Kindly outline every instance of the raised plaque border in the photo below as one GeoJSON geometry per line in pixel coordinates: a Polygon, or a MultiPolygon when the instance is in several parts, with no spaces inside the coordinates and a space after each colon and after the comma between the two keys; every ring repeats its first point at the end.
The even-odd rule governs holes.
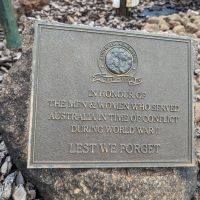
{"type": "Polygon", "coordinates": [[[140,31],[130,31],[128,30],[124,31],[115,29],[107,28],[93,28],[86,26],[80,25],[82,26],[67,25],[59,23],[44,22],[40,21],[35,23],[34,47],[33,48],[32,75],[31,102],[30,106],[29,127],[28,159],[27,166],[29,168],[116,168],[145,167],[191,167],[195,166],[195,151],[194,142],[195,144],[194,128],[195,124],[194,119],[194,113],[193,84],[193,70],[195,69],[196,59],[196,48],[194,40],[187,36],[178,36],[174,34],[163,34],[158,33],[154,34],[140,31]],[[171,41],[188,43],[188,54],[189,58],[188,69],[188,79],[190,84],[188,86],[188,94],[189,92],[188,101],[189,102],[188,109],[188,114],[189,118],[188,127],[188,154],[189,156],[187,162],[177,161],[178,162],[170,161],[166,162],[165,160],[157,162],[147,161],[133,161],[135,162],[127,161],[108,161],[104,162],[100,161],[88,162],[89,161],[71,162],[64,161],[56,162],[45,161],[39,162],[34,160],[35,128],[35,121],[37,109],[37,90],[38,86],[39,60],[37,60],[39,54],[40,44],[39,40],[42,29],[49,29],[69,31],[86,32],[102,34],[118,35],[123,36],[130,37],[134,36],[135,37],[145,38],[157,40],[166,40],[171,41]]]}

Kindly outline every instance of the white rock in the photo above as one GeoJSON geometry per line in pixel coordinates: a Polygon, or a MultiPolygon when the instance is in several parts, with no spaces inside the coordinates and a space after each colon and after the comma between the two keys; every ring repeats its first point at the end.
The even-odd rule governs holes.
{"type": "Polygon", "coordinates": [[[148,23],[144,26],[144,30],[146,30],[148,32],[158,32],[159,30],[159,25],[157,24],[148,24],[148,23]]]}
{"type": "Polygon", "coordinates": [[[199,11],[197,11],[189,9],[187,12],[188,14],[199,15],[200,14],[199,11]]]}
{"type": "Polygon", "coordinates": [[[52,4],[50,5],[56,9],[59,9],[60,7],[57,3],[53,2],[49,3],[52,4]]]}
{"type": "Polygon", "coordinates": [[[8,69],[5,67],[1,66],[0,68],[4,73],[8,73],[8,69]]]}
{"type": "Polygon", "coordinates": [[[43,10],[47,12],[50,11],[50,7],[51,6],[47,5],[43,7],[43,10]]]}
{"type": "Polygon", "coordinates": [[[8,154],[8,151],[4,141],[3,140],[0,144],[0,151],[6,151],[8,154]]]}
{"type": "Polygon", "coordinates": [[[6,184],[12,184],[13,183],[16,176],[16,172],[12,172],[14,173],[9,174],[5,179],[3,184],[5,185],[6,184]]]}
{"type": "Polygon", "coordinates": [[[12,189],[12,185],[5,185],[3,189],[2,200],[8,200],[11,196],[12,189]]]}
{"type": "Polygon", "coordinates": [[[196,101],[200,101],[200,95],[196,94],[195,97],[196,101]]]}
{"type": "Polygon", "coordinates": [[[2,166],[1,167],[1,172],[2,174],[6,174],[7,170],[7,162],[4,162],[2,166]]]}
{"type": "Polygon", "coordinates": [[[27,21],[27,19],[26,15],[21,15],[19,21],[23,22],[27,21]]]}
{"type": "Polygon", "coordinates": [[[14,181],[16,174],[16,172],[14,172],[10,174],[5,178],[3,185],[3,189],[2,200],[6,200],[10,198],[11,196],[12,189],[12,185],[14,181]]]}
{"type": "Polygon", "coordinates": [[[111,0],[113,1],[112,6],[114,8],[120,8],[120,0],[111,0]]]}
{"type": "Polygon", "coordinates": [[[200,69],[195,69],[195,74],[200,74],[200,69]]]}
{"type": "Polygon", "coordinates": [[[59,9],[61,13],[67,12],[66,11],[66,9],[64,7],[60,7],[59,9]]]}
{"type": "Polygon", "coordinates": [[[5,56],[4,54],[4,56],[0,58],[0,62],[9,62],[13,59],[12,58],[11,56],[5,56]]]}
{"type": "Polygon", "coordinates": [[[20,186],[16,186],[14,189],[12,196],[14,200],[26,200],[27,198],[27,194],[25,188],[24,189],[23,185],[18,185],[20,186]]]}
{"type": "Polygon", "coordinates": [[[139,0],[127,0],[126,5],[126,7],[134,7],[138,5],[139,4],[139,0]]]}
{"type": "Polygon", "coordinates": [[[15,55],[13,59],[16,60],[17,60],[21,57],[22,53],[20,52],[16,53],[15,54],[15,55]]]}
{"type": "Polygon", "coordinates": [[[92,21],[89,23],[90,24],[88,25],[93,27],[95,23],[93,22],[95,21],[92,21]]]}
{"type": "Polygon", "coordinates": [[[36,191],[35,190],[31,190],[27,193],[29,194],[29,198],[32,200],[36,198],[36,191]]]}
{"type": "Polygon", "coordinates": [[[198,31],[198,28],[196,24],[190,22],[188,23],[187,23],[185,28],[188,33],[194,33],[198,31]]]}
{"type": "Polygon", "coordinates": [[[5,160],[5,161],[1,167],[1,168],[0,172],[4,175],[9,173],[12,167],[11,157],[9,156],[7,156],[5,160]]]}

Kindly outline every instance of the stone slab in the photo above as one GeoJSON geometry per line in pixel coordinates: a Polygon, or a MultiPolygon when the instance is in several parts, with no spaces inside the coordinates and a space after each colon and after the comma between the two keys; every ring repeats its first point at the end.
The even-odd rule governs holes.
{"type": "Polygon", "coordinates": [[[29,163],[28,167],[49,168],[56,167],[76,168],[105,167],[153,167],[176,166],[194,166],[193,123],[192,72],[194,68],[194,48],[192,40],[186,37],[181,37],[149,34],[141,32],[123,31],[108,29],[102,29],[46,23],[37,23],[35,31],[35,40],[33,60],[33,76],[32,101],[30,121],[29,163]]]}
{"type": "Polygon", "coordinates": [[[24,22],[23,37],[22,56],[16,64],[9,70],[9,74],[4,78],[3,85],[3,90],[0,99],[0,131],[7,146],[13,162],[22,173],[26,180],[34,184],[37,188],[40,194],[44,200],[83,200],[100,200],[104,199],[117,200],[156,200],[154,199],[163,200],[191,200],[197,185],[197,167],[185,168],[149,168],[103,169],[27,169],[28,138],[30,105],[31,83],[31,70],[32,58],[33,36],[34,31],[33,26],[34,21],[24,22]]]}

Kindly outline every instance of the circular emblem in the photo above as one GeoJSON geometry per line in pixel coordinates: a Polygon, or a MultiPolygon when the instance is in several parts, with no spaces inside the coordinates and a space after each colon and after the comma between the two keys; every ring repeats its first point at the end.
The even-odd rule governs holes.
{"type": "Polygon", "coordinates": [[[110,71],[115,74],[123,74],[128,72],[132,66],[133,64],[133,58],[131,54],[125,49],[121,47],[115,47],[111,49],[107,52],[106,59],[105,58],[106,65],[109,71],[110,71]]]}
{"type": "Polygon", "coordinates": [[[129,73],[133,74],[137,67],[137,57],[136,53],[132,47],[126,43],[124,42],[118,41],[114,41],[109,43],[102,49],[102,50],[99,57],[99,67],[102,73],[106,73],[108,72],[114,75],[123,75],[129,73]]]}

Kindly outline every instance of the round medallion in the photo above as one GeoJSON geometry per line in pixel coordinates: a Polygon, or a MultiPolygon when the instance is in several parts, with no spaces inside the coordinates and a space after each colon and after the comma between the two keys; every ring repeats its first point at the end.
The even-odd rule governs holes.
{"type": "Polygon", "coordinates": [[[101,51],[99,58],[99,67],[102,73],[108,73],[108,72],[113,75],[118,75],[118,76],[130,73],[133,75],[137,67],[137,57],[136,53],[132,47],[128,44],[124,42],[118,41],[113,41],[104,46],[104,47],[101,51]]]}
{"type": "Polygon", "coordinates": [[[106,65],[109,71],[115,74],[122,74],[126,73],[130,70],[133,65],[133,58],[129,51],[121,47],[114,47],[107,52],[105,60],[106,65]]]}

